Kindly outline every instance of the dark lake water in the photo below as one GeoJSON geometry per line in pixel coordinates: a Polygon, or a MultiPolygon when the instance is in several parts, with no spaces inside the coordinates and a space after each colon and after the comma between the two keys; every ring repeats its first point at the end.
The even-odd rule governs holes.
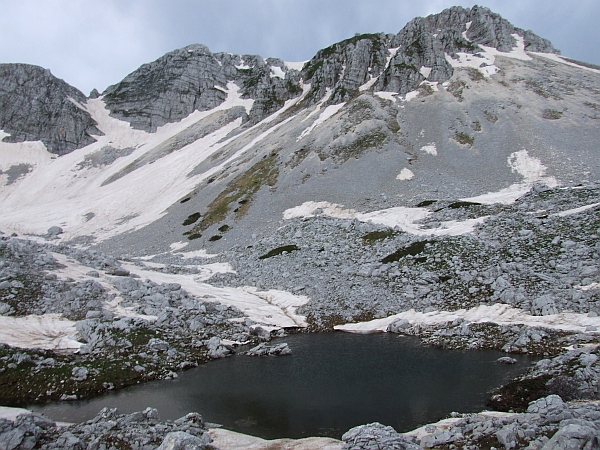
{"type": "Polygon", "coordinates": [[[207,422],[219,423],[228,429],[269,439],[284,437],[330,436],[338,438],[351,427],[377,421],[403,432],[445,417],[452,412],[475,412],[484,409],[488,392],[525,370],[531,362],[527,355],[516,356],[519,363],[507,366],[495,361],[505,354],[495,351],[453,351],[421,346],[416,338],[385,334],[360,335],[344,333],[292,334],[276,342],[287,342],[294,354],[281,357],[256,357],[236,356],[215,361],[182,373],[174,380],[152,382],[110,393],[96,399],[52,404],[31,407],[57,421],[80,422],[93,418],[102,407],[117,407],[121,413],[135,412],[150,406],[158,409],[161,419],[176,419],[192,411],[199,412],[207,422]]]}

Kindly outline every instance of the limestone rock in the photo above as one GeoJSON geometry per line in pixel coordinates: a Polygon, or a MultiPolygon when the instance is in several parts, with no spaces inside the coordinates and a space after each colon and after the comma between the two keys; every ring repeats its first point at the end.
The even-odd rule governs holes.
{"type": "Polygon", "coordinates": [[[0,64],[0,129],[9,134],[2,142],[42,141],[50,153],[62,155],[95,142],[93,135],[103,135],[96,127],[96,123],[81,106],[86,100],[85,95],[64,81],[53,76],[49,70],[36,66],[25,64],[0,64]]]}

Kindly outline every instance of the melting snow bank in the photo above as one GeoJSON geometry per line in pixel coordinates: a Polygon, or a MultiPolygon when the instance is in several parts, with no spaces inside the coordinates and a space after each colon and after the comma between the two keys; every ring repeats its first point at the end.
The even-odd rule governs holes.
{"type": "Polygon", "coordinates": [[[320,214],[334,218],[347,219],[356,219],[362,222],[369,222],[390,227],[398,227],[404,231],[416,235],[434,235],[441,236],[446,235],[453,236],[465,234],[472,232],[475,226],[483,222],[488,216],[460,221],[453,220],[441,222],[440,227],[424,229],[417,221],[424,219],[433,214],[429,209],[422,208],[397,207],[366,213],[359,213],[352,209],[344,209],[342,205],[325,202],[318,202],[308,201],[299,206],[286,210],[283,215],[284,219],[313,217],[320,214]]]}
{"type": "Polygon", "coordinates": [[[520,151],[512,153],[508,159],[508,164],[513,172],[516,172],[524,177],[523,181],[510,186],[497,192],[492,192],[478,196],[460,199],[460,200],[485,204],[492,204],[497,203],[510,204],[531,190],[534,184],[539,182],[545,184],[550,187],[556,187],[558,184],[556,178],[545,176],[546,168],[538,158],[531,157],[525,149],[520,151]]]}
{"type": "Polygon", "coordinates": [[[437,325],[455,321],[459,319],[474,323],[494,323],[500,325],[525,325],[531,327],[539,327],[572,332],[589,332],[591,327],[600,327],[600,317],[591,317],[587,315],[566,312],[541,316],[533,316],[520,309],[513,308],[509,305],[497,303],[491,306],[483,305],[469,309],[461,309],[453,312],[445,311],[434,311],[426,313],[411,310],[383,318],[365,322],[344,324],[335,326],[334,329],[342,331],[360,333],[387,332],[391,324],[399,320],[406,320],[412,325],[437,325]]]}
{"type": "MultiPolygon", "coordinates": [[[[309,302],[309,297],[295,295],[287,292],[275,290],[261,291],[253,287],[248,286],[241,288],[217,287],[202,282],[218,271],[199,275],[177,274],[171,274],[146,270],[132,264],[123,264],[124,268],[141,277],[149,279],[157,283],[176,283],[192,295],[209,299],[227,306],[234,306],[240,310],[253,321],[272,327],[273,329],[291,327],[307,327],[306,317],[296,314],[295,309],[309,302]]],[[[208,269],[220,269],[220,273],[231,272],[230,265],[219,263],[215,265],[202,266],[208,269]]]]}
{"type": "Polygon", "coordinates": [[[56,314],[48,314],[46,315],[31,315],[23,317],[12,317],[0,316],[0,342],[14,347],[23,348],[38,348],[48,350],[75,350],[80,348],[83,344],[75,339],[77,332],[75,326],[75,322],[67,320],[56,314]]]}
{"type": "Polygon", "coordinates": [[[209,434],[213,440],[212,445],[218,448],[230,450],[267,450],[271,449],[300,450],[341,450],[343,443],[332,438],[312,437],[301,439],[283,439],[267,440],[256,437],[235,432],[220,428],[214,428],[209,430],[209,434]]]}

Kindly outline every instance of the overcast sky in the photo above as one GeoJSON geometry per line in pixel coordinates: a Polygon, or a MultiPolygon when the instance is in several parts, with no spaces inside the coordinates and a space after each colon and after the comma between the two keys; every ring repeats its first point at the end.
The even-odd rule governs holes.
{"type": "MultiPolygon", "coordinates": [[[[412,18],[439,12],[452,5],[471,6],[475,3],[455,0],[135,0],[0,0],[2,23],[0,27],[0,63],[21,62],[49,68],[54,74],[88,94],[94,86],[100,91],[119,81],[142,64],[153,60],[174,49],[194,43],[206,44],[213,52],[223,51],[277,57],[287,61],[302,61],[310,59],[319,49],[358,33],[377,32],[396,33],[412,18]]],[[[485,0],[478,3],[492,9],[520,28],[533,30],[537,34],[550,40],[566,56],[600,65],[600,0],[485,0]]]]}

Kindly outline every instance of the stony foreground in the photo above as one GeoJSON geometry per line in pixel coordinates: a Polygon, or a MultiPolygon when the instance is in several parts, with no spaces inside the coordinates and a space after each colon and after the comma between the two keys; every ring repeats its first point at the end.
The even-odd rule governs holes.
{"type": "Polygon", "coordinates": [[[376,423],[355,427],[344,434],[339,445],[333,439],[291,440],[265,441],[235,434],[216,434],[220,441],[229,443],[228,447],[215,447],[199,414],[192,413],[175,421],[160,422],[156,410],[148,408],[144,411],[122,416],[113,409],[104,409],[93,419],[82,424],[66,426],[56,424],[37,414],[21,414],[13,420],[0,419],[0,446],[3,450],[40,449],[44,450],[65,449],[107,450],[112,449],[153,450],[181,449],[192,450],[219,448],[288,449],[318,449],[373,450],[388,449],[392,450],[443,449],[489,449],[493,448],[543,450],[596,449],[600,447],[600,404],[596,402],[581,402],[565,403],[558,395],[550,395],[531,403],[524,413],[503,414],[499,413],[461,414],[453,413],[452,418],[428,425],[409,433],[398,433],[391,427],[376,423]]]}

